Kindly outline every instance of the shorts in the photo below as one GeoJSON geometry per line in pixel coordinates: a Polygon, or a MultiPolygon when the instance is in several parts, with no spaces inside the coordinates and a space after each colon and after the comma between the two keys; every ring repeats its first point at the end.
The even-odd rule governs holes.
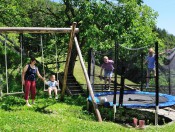
{"type": "Polygon", "coordinates": [[[112,77],[113,71],[109,70],[104,70],[104,77],[112,77]]]}
{"type": "Polygon", "coordinates": [[[58,88],[55,86],[51,86],[50,85],[49,89],[53,90],[58,88]]]}
{"type": "Polygon", "coordinates": [[[53,86],[51,86],[47,89],[51,89],[52,92],[55,88],[56,89],[59,91],[61,91],[61,90],[58,86],[58,89],[55,85],[55,87],[53,86]]]}
{"type": "Polygon", "coordinates": [[[150,75],[151,72],[155,72],[155,68],[148,68],[148,70],[147,70],[150,75]]]}

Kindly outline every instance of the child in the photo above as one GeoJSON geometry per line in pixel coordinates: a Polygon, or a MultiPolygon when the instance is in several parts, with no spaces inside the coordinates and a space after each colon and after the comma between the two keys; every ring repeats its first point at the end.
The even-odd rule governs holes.
{"type": "Polygon", "coordinates": [[[148,56],[146,58],[145,62],[143,62],[148,64],[147,67],[148,67],[147,72],[146,87],[147,89],[149,86],[149,80],[151,72],[153,73],[154,77],[156,76],[155,65],[155,56],[153,48],[150,48],[148,51],[148,56]]]}
{"type": "Polygon", "coordinates": [[[45,84],[49,86],[48,90],[49,98],[52,98],[51,92],[54,91],[55,95],[55,99],[59,99],[58,98],[57,92],[60,91],[59,86],[59,81],[55,81],[55,75],[51,75],[50,78],[50,80],[44,83],[47,83],[45,84]],[[58,85],[58,90],[57,88],[58,85]]]}
{"type": "Polygon", "coordinates": [[[100,77],[102,77],[102,71],[104,70],[105,84],[105,88],[106,90],[107,76],[109,79],[109,89],[108,89],[110,92],[110,87],[111,79],[114,68],[113,66],[114,62],[113,60],[109,60],[107,56],[104,56],[103,60],[104,62],[101,67],[100,77]]]}

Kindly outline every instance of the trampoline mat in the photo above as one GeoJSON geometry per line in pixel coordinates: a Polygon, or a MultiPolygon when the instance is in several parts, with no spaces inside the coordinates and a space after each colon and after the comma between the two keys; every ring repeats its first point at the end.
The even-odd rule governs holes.
{"type": "MultiPolygon", "coordinates": [[[[123,99],[123,104],[155,104],[155,95],[151,95],[137,94],[124,94],[123,99]]],[[[100,100],[102,100],[102,98],[106,98],[107,99],[106,102],[113,102],[113,99],[114,95],[108,95],[104,96],[98,96],[97,98],[100,100]]],[[[167,98],[162,96],[159,96],[159,103],[162,103],[167,102],[167,98]]],[[[119,94],[116,94],[116,102],[119,102],[119,94]]]]}

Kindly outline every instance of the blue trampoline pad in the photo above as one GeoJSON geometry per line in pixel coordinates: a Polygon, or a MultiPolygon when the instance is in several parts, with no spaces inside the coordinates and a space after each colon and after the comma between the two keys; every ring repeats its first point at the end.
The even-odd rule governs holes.
{"type": "MultiPolygon", "coordinates": [[[[155,93],[153,92],[146,92],[131,90],[133,91],[124,91],[123,100],[123,106],[129,108],[148,108],[155,107],[156,102],[155,93]]],[[[93,96],[95,96],[95,100],[98,105],[102,104],[106,106],[111,106],[112,108],[113,104],[114,92],[99,92],[101,93],[97,93],[93,96]]],[[[166,94],[163,94],[159,93],[159,107],[166,107],[175,105],[175,96],[170,95],[166,94]]],[[[116,95],[116,100],[117,104],[115,105],[118,105],[119,99],[119,92],[117,92],[116,95]]],[[[88,98],[89,101],[92,101],[90,95],[88,98]]]]}

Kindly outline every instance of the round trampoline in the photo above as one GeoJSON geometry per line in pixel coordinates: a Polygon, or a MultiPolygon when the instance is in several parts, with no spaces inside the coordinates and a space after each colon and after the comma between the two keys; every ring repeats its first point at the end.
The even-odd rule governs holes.
{"type": "MultiPolygon", "coordinates": [[[[147,92],[137,91],[133,90],[135,91],[124,91],[123,100],[123,106],[129,108],[148,108],[155,107],[155,100],[156,102],[155,93],[153,92],[147,92]]],[[[95,100],[97,104],[103,104],[103,105],[108,107],[111,106],[112,108],[113,104],[113,100],[114,92],[99,92],[101,93],[97,93],[93,96],[95,96],[95,100]]],[[[166,94],[163,94],[159,93],[159,107],[165,107],[175,105],[175,96],[170,95],[166,94]]],[[[117,92],[116,97],[116,101],[118,104],[119,100],[119,92],[117,92]]],[[[92,101],[91,97],[89,95],[88,100],[91,101],[92,101]]]]}

